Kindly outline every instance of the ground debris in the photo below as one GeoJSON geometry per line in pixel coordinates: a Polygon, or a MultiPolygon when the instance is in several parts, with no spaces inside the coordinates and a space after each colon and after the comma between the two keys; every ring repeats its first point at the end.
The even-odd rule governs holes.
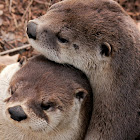
{"type": "Polygon", "coordinates": [[[122,4],[122,6],[127,12],[134,20],[140,20],[140,0],[114,0],[117,1],[121,6],[122,4]]]}

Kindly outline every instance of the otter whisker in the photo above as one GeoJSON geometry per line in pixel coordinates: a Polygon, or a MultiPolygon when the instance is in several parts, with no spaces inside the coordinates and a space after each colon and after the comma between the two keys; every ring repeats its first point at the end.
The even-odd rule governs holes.
{"type": "Polygon", "coordinates": [[[57,128],[53,128],[49,123],[48,125],[55,133],[55,134],[60,136],[64,138],[65,140],[66,138],[64,135],[60,135],[59,132],[62,131],[57,128]]]}

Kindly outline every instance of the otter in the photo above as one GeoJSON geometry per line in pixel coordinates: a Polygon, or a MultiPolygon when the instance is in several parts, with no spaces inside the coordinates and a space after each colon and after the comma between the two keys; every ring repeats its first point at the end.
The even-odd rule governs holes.
{"type": "Polygon", "coordinates": [[[139,88],[140,82],[140,33],[135,23],[130,17],[122,8],[118,3],[112,0],[64,0],[64,1],[57,3],[50,7],[46,14],[36,19],[30,21],[27,26],[27,32],[30,44],[47,58],[58,63],[66,64],[70,64],[84,72],[88,78],[92,87],[94,93],[93,112],[89,128],[85,140],[133,140],[139,134],[140,130],[139,108],[140,104],[139,98],[140,92],[139,88]]]}
{"type": "Polygon", "coordinates": [[[3,69],[0,75],[0,111],[1,115],[0,118],[0,139],[3,140],[66,140],[84,140],[85,135],[88,127],[92,111],[92,90],[86,77],[82,72],[71,67],[57,64],[48,60],[44,56],[39,55],[31,59],[21,66],[20,67],[18,63],[10,65],[3,69]]]}

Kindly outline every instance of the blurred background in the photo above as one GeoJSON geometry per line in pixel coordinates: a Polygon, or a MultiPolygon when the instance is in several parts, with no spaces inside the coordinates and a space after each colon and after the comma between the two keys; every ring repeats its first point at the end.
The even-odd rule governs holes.
{"type": "MultiPolygon", "coordinates": [[[[11,63],[11,60],[16,61],[20,60],[22,56],[26,56],[28,58],[36,54],[36,53],[33,49],[28,43],[25,32],[26,26],[29,20],[40,16],[46,13],[48,8],[53,4],[62,0],[0,0],[0,63],[11,63]]],[[[116,1],[121,5],[128,14],[132,17],[139,27],[140,27],[140,0],[114,0],[116,1]]]]}

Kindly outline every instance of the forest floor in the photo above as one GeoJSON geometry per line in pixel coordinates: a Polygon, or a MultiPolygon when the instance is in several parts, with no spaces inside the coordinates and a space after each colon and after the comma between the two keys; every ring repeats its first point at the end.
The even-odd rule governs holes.
{"type": "MultiPolygon", "coordinates": [[[[28,43],[25,31],[26,31],[26,26],[29,20],[40,16],[46,13],[47,9],[53,4],[62,0],[0,0],[0,56],[4,55],[7,54],[5,58],[9,58],[12,55],[15,60],[15,54],[19,54],[20,55],[16,55],[16,59],[20,59],[24,54],[26,57],[30,57],[35,54],[34,53],[33,49],[28,43]],[[20,47],[22,46],[23,48],[20,47]]],[[[140,27],[140,0],[116,0],[134,20],[135,20],[139,27],[140,27]]],[[[0,57],[1,61],[3,61],[4,60],[0,57]]]]}

